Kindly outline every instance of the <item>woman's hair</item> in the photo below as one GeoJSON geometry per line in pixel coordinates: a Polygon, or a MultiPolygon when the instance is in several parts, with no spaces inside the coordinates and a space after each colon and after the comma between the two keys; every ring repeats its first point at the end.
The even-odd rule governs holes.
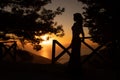
{"type": "Polygon", "coordinates": [[[83,19],[82,15],[79,13],[74,13],[76,14],[73,14],[75,22],[76,21],[82,21],[83,19]]]}

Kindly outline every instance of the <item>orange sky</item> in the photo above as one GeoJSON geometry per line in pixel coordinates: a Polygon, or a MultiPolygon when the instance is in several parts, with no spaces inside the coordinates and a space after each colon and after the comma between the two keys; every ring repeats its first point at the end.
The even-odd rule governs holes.
{"type": "MultiPolygon", "coordinates": [[[[73,14],[77,12],[82,13],[84,10],[82,8],[87,5],[84,5],[80,2],[76,1],[78,0],[52,0],[52,3],[47,5],[46,7],[45,5],[45,8],[54,10],[58,7],[60,6],[61,7],[65,8],[65,12],[61,15],[59,15],[54,19],[56,20],[53,20],[58,22],[58,25],[63,25],[63,28],[65,32],[65,36],[64,36],[61,38],[54,38],[56,39],[60,42],[64,44],[65,42],[67,44],[71,42],[71,36],[72,38],[71,33],[71,28],[74,22],[73,19],[73,14]]],[[[86,28],[84,28],[85,35],[88,36],[89,36],[88,31],[88,29],[86,28]]]]}
{"type": "MultiPolygon", "coordinates": [[[[82,13],[84,10],[81,8],[86,5],[84,5],[76,0],[52,0],[52,4],[47,4],[49,5],[45,6],[45,8],[54,10],[58,7],[61,6],[59,7],[63,7],[65,8],[65,12],[61,15],[58,16],[53,20],[58,22],[58,25],[63,25],[63,28],[65,32],[65,36],[61,37],[55,37],[55,36],[50,39],[49,41],[44,41],[46,42],[41,43],[43,47],[43,49],[37,52],[37,51],[32,50],[32,48],[31,46],[27,45],[26,49],[29,51],[31,50],[31,52],[32,52],[38,55],[42,55],[44,57],[51,59],[52,51],[52,40],[55,39],[61,43],[62,45],[67,47],[67,45],[68,47],[71,41],[72,37],[72,35],[71,28],[74,22],[73,19],[73,14],[77,12],[82,13]]],[[[84,28],[85,36],[89,36],[88,31],[88,30],[85,26],[84,28]]],[[[87,50],[85,49],[88,49],[83,46],[84,47],[83,51],[85,54],[90,51],[91,50],[87,50]],[[85,53],[84,51],[85,51],[87,52],[85,53]]],[[[57,46],[58,47],[56,51],[57,53],[63,50],[57,46]]],[[[69,59],[65,58],[63,60],[67,59],[67,60],[69,59]]]]}

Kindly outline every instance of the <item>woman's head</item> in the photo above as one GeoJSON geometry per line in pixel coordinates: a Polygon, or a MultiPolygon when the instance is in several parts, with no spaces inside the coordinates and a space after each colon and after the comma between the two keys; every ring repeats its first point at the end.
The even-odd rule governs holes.
{"type": "Polygon", "coordinates": [[[74,21],[82,21],[83,19],[82,15],[79,13],[75,13],[74,15],[73,13],[74,19],[74,21]]]}

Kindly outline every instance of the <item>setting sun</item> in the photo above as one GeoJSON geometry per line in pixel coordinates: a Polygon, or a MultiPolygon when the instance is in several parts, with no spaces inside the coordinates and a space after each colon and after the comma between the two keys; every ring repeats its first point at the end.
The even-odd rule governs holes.
{"type": "Polygon", "coordinates": [[[47,34],[40,37],[44,40],[40,43],[43,45],[48,45],[52,44],[52,40],[54,40],[48,36],[50,35],[47,35],[47,34]]]}

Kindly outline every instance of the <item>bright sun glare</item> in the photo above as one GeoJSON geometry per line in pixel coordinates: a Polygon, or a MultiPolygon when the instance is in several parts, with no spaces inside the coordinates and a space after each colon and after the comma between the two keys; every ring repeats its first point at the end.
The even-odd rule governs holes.
{"type": "Polygon", "coordinates": [[[46,35],[41,36],[41,37],[44,41],[41,42],[42,45],[50,45],[51,44],[53,39],[48,37],[50,36],[46,34],[46,35]]]}

